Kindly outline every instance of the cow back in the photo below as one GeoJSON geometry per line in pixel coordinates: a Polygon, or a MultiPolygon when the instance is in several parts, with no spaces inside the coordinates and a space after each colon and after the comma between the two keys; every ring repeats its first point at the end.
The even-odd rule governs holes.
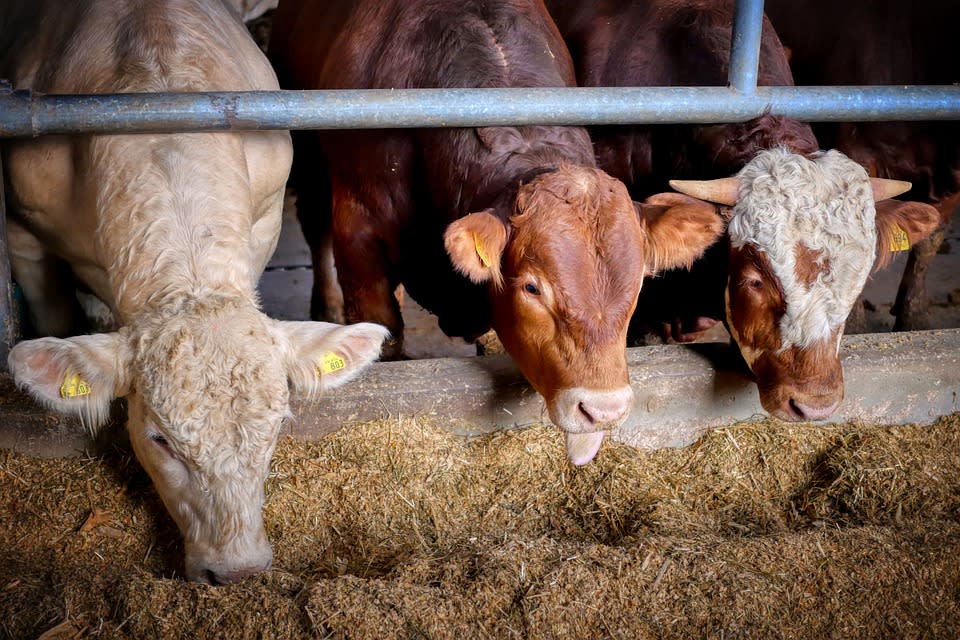
{"type": "Polygon", "coordinates": [[[0,23],[0,76],[12,79],[16,88],[26,88],[49,93],[94,93],[146,91],[235,90],[261,89],[277,85],[274,74],[230,8],[219,0],[200,3],[183,0],[163,2],[137,2],[133,0],[115,0],[87,3],[63,3],[56,0],[13,0],[6,4],[4,17],[0,23]],[[218,65],[208,64],[215,58],[218,65]]]}
{"type": "MultiPolygon", "coordinates": [[[[960,19],[960,4],[949,0],[915,0],[908,2],[893,0],[855,0],[839,3],[816,0],[801,5],[787,0],[770,0],[764,7],[791,53],[790,63],[797,82],[803,85],[950,85],[960,82],[960,68],[956,63],[955,31],[960,19]]],[[[956,122],[886,122],[824,123],[814,126],[824,148],[837,147],[868,168],[872,175],[911,181],[914,186],[908,197],[936,204],[956,193],[960,184],[960,125],[956,122]]]]}

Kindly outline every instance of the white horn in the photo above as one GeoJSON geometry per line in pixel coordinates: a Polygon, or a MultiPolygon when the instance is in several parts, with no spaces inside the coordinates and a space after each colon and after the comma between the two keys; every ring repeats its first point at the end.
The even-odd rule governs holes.
{"type": "Polygon", "coordinates": [[[871,178],[870,180],[875,202],[891,198],[909,191],[912,187],[911,182],[898,180],[875,178],[871,178]]]}
{"type": "Polygon", "coordinates": [[[729,206],[735,206],[738,197],[740,180],[736,177],[727,178],[704,181],[684,180],[670,180],[669,185],[674,189],[689,196],[695,197],[706,201],[729,206]]]}

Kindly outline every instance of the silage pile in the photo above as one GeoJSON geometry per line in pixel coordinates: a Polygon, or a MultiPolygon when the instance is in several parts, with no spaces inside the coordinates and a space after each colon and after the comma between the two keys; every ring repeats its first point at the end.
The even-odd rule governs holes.
{"type": "Polygon", "coordinates": [[[0,493],[4,515],[0,534],[0,635],[31,638],[51,629],[62,637],[399,638],[693,638],[716,637],[791,638],[955,638],[960,625],[960,413],[928,427],[821,426],[748,423],[716,430],[688,449],[645,452],[607,442],[596,460],[583,469],[568,466],[559,434],[547,426],[464,441],[423,419],[392,420],[341,431],[316,444],[282,441],[274,458],[265,517],[275,552],[274,571],[240,584],[216,589],[185,583],[179,575],[182,550],[174,527],[137,463],[124,451],[101,459],[43,461],[0,452],[0,493]]]}

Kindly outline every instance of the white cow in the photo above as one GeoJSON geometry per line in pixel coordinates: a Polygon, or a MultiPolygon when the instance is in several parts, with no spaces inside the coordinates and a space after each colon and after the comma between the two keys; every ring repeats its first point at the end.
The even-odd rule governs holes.
{"type": "MultiPolygon", "coordinates": [[[[375,324],[342,326],[316,322],[279,322],[266,317],[259,308],[255,285],[278,240],[284,189],[292,154],[288,132],[60,136],[6,142],[3,149],[10,210],[7,220],[12,267],[41,334],[57,336],[21,342],[10,353],[9,365],[18,384],[51,409],[80,416],[93,429],[105,420],[113,398],[126,397],[132,446],[186,540],[186,577],[211,584],[226,584],[270,567],[272,555],[262,522],[263,484],[292,391],[310,396],[348,381],[378,355],[387,330],[375,324]],[[122,328],[113,333],[69,337],[80,314],[74,291],[84,286],[109,305],[122,328]]],[[[6,0],[0,19],[0,75],[20,87],[51,93],[278,89],[272,68],[231,10],[219,0],[6,0]]]]}

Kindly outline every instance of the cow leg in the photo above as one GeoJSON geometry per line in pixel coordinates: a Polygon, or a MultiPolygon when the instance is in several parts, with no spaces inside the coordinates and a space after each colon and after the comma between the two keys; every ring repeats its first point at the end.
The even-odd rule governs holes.
{"type": "Polygon", "coordinates": [[[891,312],[896,318],[893,328],[895,332],[929,329],[928,304],[926,277],[933,259],[937,253],[944,236],[943,230],[938,230],[911,248],[898,291],[896,300],[891,312]]]}
{"type": "Polygon", "coordinates": [[[329,226],[321,236],[320,241],[315,245],[311,247],[311,251],[314,273],[314,280],[311,301],[311,318],[339,323],[343,323],[345,317],[343,296],[336,269],[332,235],[329,226]]]}
{"type": "Polygon", "coordinates": [[[333,246],[341,288],[343,293],[344,313],[346,323],[373,322],[385,326],[391,331],[391,337],[383,343],[381,359],[397,359],[402,357],[404,325],[399,301],[395,293],[398,283],[391,275],[391,269],[380,234],[383,230],[378,227],[370,210],[351,195],[340,191],[334,198],[333,246]]]}
{"type": "Polygon", "coordinates": [[[945,233],[945,228],[949,225],[955,208],[960,205],[960,192],[935,205],[940,212],[941,227],[927,238],[919,242],[911,248],[894,306],[891,310],[891,314],[896,316],[893,331],[921,330],[930,328],[928,313],[928,299],[926,287],[926,279],[930,266],[942,243],[945,233]]]}
{"type": "Polygon", "coordinates": [[[23,291],[31,326],[37,335],[43,336],[66,337],[85,332],[87,328],[86,317],[76,295],[76,282],[72,272],[66,263],[45,251],[39,239],[13,219],[7,218],[7,229],[11,269],[14,278],[23,291]]]}
{"type": "Polygon", "coordinates": [[[845,323],[844,334],[846,335],[861,334],[867,332],[866,315],[863,294],[861,294],[853,305],[845,323]]]}
{"type": "Polygon", "coordinates": [[[334,257],[332,233],[332,193],[326,165],[315,138],[316,132],[292,132],[294,147],[294,162],[291,174],[291,181],[296,191],[296,208],[298,220],[311,252],[313,271],[313,283],[310,307],[310,316],[313,320],[344,323],[343,295],[338,280],[334,257]]]}

